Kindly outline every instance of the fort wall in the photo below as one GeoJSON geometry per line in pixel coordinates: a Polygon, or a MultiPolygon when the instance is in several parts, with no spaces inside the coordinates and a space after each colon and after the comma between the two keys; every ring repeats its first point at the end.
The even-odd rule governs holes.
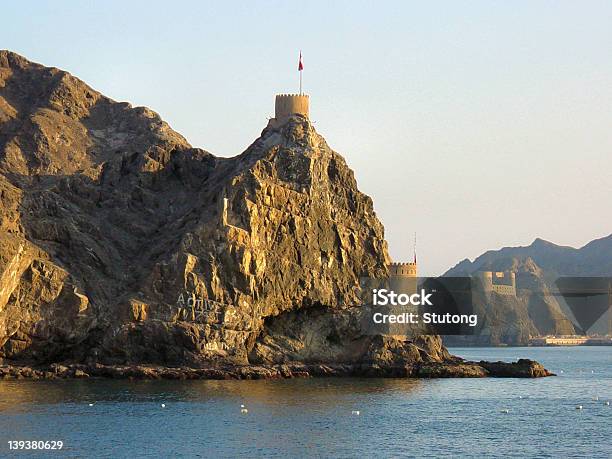
{"type": "Polygon", "coordinates": [[[477,273],[477,275],[481,280],[485,292],[493,292],[502,295],[509,295],[516,296],[516,280],[514,272],[504,272],[482,271],[477,273]]]}

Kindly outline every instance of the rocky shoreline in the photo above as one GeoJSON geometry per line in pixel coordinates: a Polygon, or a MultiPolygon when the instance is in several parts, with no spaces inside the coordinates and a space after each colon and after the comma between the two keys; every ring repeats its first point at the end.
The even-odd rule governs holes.
{"type": "Polygon", "coordinates": [[[99,378],[141,380],[165,379],[170,380],[194,380],[198,379],[225,380],[283,379],[317,377],[373,377],[396,378],[466,378],[499,377],[532,378],[555,376],[539,363],[528,359],[520,359],[516,362],[478,362],[462,361],[441,363],[435,362],[393,367],[382,367],[370,364],[310,364],[296,363],[265,366],[253,365],[230,365],[201,368],[144,365],[60,364],[55,363],[45,366],[29,366],[7,365],[0,366],[0,380],[18,380],[22,379],[41,380],[99,378]]]}

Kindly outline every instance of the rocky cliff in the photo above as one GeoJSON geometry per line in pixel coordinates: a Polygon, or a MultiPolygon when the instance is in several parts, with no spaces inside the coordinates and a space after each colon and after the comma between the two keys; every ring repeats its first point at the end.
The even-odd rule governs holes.
{"type": "MultiPolygon", "coordinates": [[[[15,54],[0,53],[0,356],[9,360],[186,363],[194,365],[205,362],[272,363],[291,361],[368,361],[389,350],[383,339],[359,336],[360,278],[386,276],[387,252],[382,226],[375,215],[371,199],[358,191],[354,176],[342,157],[331,150],[307,119],[297,116],[278,129],[268,128],[242,155],[226,160],[192,147],[152,111],[112,101],[64,71],[35,64],[15,54]]],[[[429,338],[419,350],[436,360],[445,355],[439,344],[429,338]]],[[[413,344],[396,352],[420,355],[413,344]]]]}
{"type": "MultiPolygon", "coordinates": [[[[418,365],[454,362],[437,336],[394,337],[365,335],[360,329],[362,280],[386,276],[389,259],[383,229],[375,214],[371,199],[359,191],[352,172],[305,118],[297,115],[280,127],[268,126],[245,152],[233,158],[220,158],[192,146],[149,109],[111,100],[64,71],[35,64],[12,52],[0,51],[0,358],[7,363],[41,365],[64,361],[97,374],[122,365],[142,364],[196,368],[260,368],[263,375],[276,365],[313,364],[314,374],[325,373],[320,364],[348,365],[335,372],[348,375],[357,368],[391,374],[414,375],[418,365]]],[[[479,366],[475,374],[486,375],[490,371],[479,366]]],[[[5,370],[5,374],[26,374],[19,370],[5,370]]],[[[293,374],[286,368],[278,374],[293,374]]]]}

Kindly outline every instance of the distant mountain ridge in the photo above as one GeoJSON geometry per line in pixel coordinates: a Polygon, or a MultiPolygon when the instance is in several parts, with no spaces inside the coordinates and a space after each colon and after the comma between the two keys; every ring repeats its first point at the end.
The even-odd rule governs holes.
{"type": "Polygon", "coordinates": [[[447,271],[443,276],[455,276],[468,275],[483,270],[499,270],[508,269],[509,261],[513,259],[520,262],[524,262],[530,259],[541,269],[554,276],[612,276],[612,233],[610,235],[594,240],[579,248],[558,245],[537,237],[531,245],[518,247],[507,247],[497,250],[489,250],[472,261],[465,259],[447,271]]]}

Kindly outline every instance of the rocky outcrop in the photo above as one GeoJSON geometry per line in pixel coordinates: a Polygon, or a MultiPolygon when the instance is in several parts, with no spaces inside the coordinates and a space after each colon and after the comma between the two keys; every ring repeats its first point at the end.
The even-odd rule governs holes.
{"type": "Polygon", "coordinates": [[[456,378],[509,377],[530,378],[554,376],[539,363],[524,359],[512,363],[500,362],[464,362],[457,358],[442,362],[412,363],[406,362],[402,365],[384,366],[361,363],[352,364],[334,363],[323,364],[292,362],[286,364],[266,365],[228,365],[204,366],[196,368],[143,365],[115,365],[53,364],[34,368],[21,366],[0,366],[0,380],[29,379],[74,379],[91,378],[136,379],[172,379],[176,380],[207,379],[221,380],[281,379],[317,377],[339,377],[343,376],[362,377],[456,378]]]}
{"type": "Polygon", "coordinates": [[[193,147],[149,109],[114,102],[64,71],[35,64],[13,53],[1,51],[0,62],[0,357],[10,364],[44,365],[53,362],[69,362],[80,376],[102,374],[97,368],[135,368],[142,364],[219,371],[243,371],[256,366],[283,373],[283,365],[310,365],[307,374],[320,374],[327,365],[339,365],[339,373],[366,371],[389,375],[428,363],[450,362],[450,356],[437,336],[386,337],[365,335],[360,326],[363,279],[386,277],[389,259],[382,225],[376,216],[371,199],[358,190],[355,178],[342,157],[331,149],[306,118],[296,115],[280,126],[268,126],[243,154],[227,160],[193,147]]]}

